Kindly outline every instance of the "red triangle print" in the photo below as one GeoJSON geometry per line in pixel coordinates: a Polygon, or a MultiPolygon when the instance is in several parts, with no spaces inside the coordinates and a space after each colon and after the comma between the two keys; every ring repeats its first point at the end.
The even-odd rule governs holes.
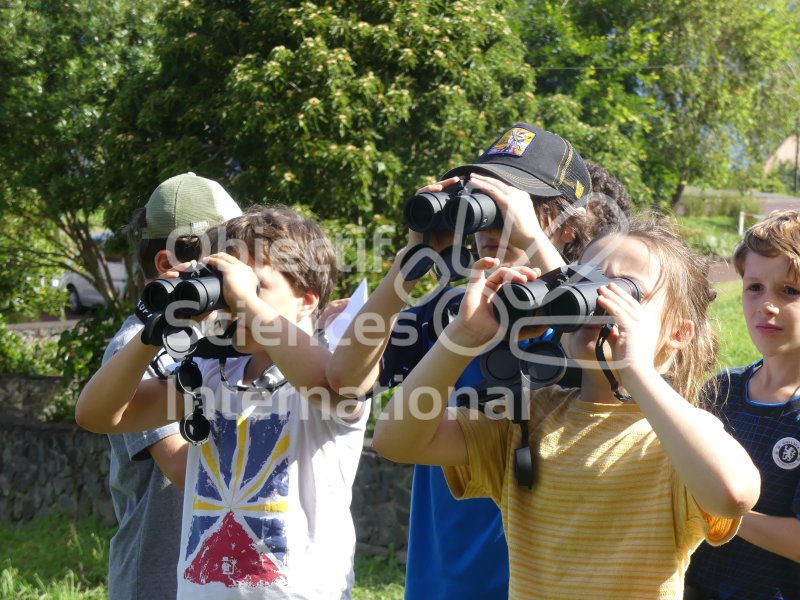
{"type": "Polygon", "coordinates": [[[191,564],[184,573],[184,578],[194,583],[202,585],[214,582],[222,583],[227,587],[246,585],[250,587],[267,586],[274,583],[286,584],[285,577],[266,554],[259,553],[252,538],[234,518],[232,512],[227,512],[219,529],[204,541],[191,564]]]}

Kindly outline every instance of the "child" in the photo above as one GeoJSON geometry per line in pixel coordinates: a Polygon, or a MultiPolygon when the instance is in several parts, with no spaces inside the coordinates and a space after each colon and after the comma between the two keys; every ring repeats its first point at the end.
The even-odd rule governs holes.
{"type": "MultiPolygon", "coordinates": [[[[475,245],[480,256],[498,257],[508,264],[531,264],[549,270],[577,257],[586,242],[588,227],[582,205],[592,188],[585,164],[570,143],[555,134],[521,122],[506,131],[471,165],[463,165],[448,172],[441,181],[417,192],[437,192],[458,182],[458,177],[468,177],[473,189],[489,194],[503,215],[503,227],[476,232],[475,245]]],[[[456,503],[447,487],[440,467],[416,466],[412,486],[405,593],[407,600],[451,600],[505,600],[508,596],[508,559],[500,512],[487,498],[456,503]]],[[[464,290],[446,287],[424,304],[403,311],[407,298],[417,281],[401,281],[400,268],[404,256],[423,240],[421,234],[410,231],[408,243],[353,322],[335,351],[327,372],[332,388],[356,396],[370,393],[377,382],[386,387],[396,385],[422,358],[432,345],[441,311],[455,312],[464,290]]],[[[463,373],[458,383],[463,386],[479,386],[483,381],[478,358],[463,373]]],[[[453,242],[452,233],[432,233],[428,243],[438,251],[453,242]]]]}
{"type": "Polygon", "coordinates": [[[711,387],[717,391],[712,404],[728,430],[747,450],[759,469],[762,480],[761,495],[753,510],[745,515],[736,538],[720,549],[702,545],[693,556],[686,579],[687,585],[700,598],[738,599],[743,598],[800,599],[800,437],[800,370],[800,210],[774,212],[765,220],[747,230],[734,255],[734,265],[743,282],[742,302],[749,335],[764,358],[753,365],[731,369],[718,374],[711,387]]]}
{"type": "Polygon", "coordinates": [[[532,490],[517,484],[513,468],[515,451],[520,445],[520,429],[507,419],[467,410],[446,408],[446,399],[460,371],[501,329],[492,309],[492,299],[502,282],[533,280],[538,273],[526,267],[500,268],[484,278],[485,270],[499,266],[496,258],[478,260],[458,315],[394,395],[378,423],[374,439],[375,450],[395,461],[442,465],[451,491],[458,497],[491,497],[501,509],[510,555],[510,598],[680,598],[688,557],[703,537],[718,545],[734,535],[741,515],[756,503],[759,475],[746,453],[712,416],[692,405],[704,371],[713,362],[715,342],[705,311],[713,296],[700,260],[675,236],[656,223],[632,224],[629,233],[611,234],[589,243],[580,262],[597,264],[608,277],[626,276],[637,281],[644,298],[641,305],[615,284],[601,287],[598,304],[616,323],[603,348],[616,379],[634,402],[618,402],[603,370],[597,369],[595,350],[601,327],[593,323],[569,334],[566,351],[584,366],[579,390],[553,386],[530,393],[530,444],[535,452],[538,479],[532,490]]]}
{"type": "MultiPolygon", "coordinates": [[[[109,544],[108,594],[110,598],[125,600],[160,597],[174,598],[176,594],[176,572],[187,451],[186,443],[179,434],[177,423],[170,423],[158,428],[140,432],[108,435],[111,456],[109,483],[113,505],[119,526],[109,544]]],[[[136,210],[125,232],[136,245],[134,261],[142,271],[146,282],[172,269],[176,264],[200,257],[203,236],[207,230],[241,214],[239,207],[217,182],[188,173],[168,178],[154,189],[145,206],[136,210]]],[[[136,314],[129,316],[111,340],[103,357],[103,364],[142,331],[146,317],[139,308],[136,314]]],[[[163,369],[173,361],[163,354],[158,360],[158,366],[163,369]]],[[[157,374],[149,367],[142,377],[151,378],[157,374]]]]}
{"type": "MultiPolygon", "coordinates": [[[[366,416],[365,404],[331,397],[323,386],[328,351],[311,337],[312,317],[326,304],[336,274],[333,247],[316,224],[280,206],[249,212],[226,223],[222,232],[231,253],[218,252],[203,262],[222,273],[225,301],[239,321],[234,341],[237,350],[251,355],[222,361],[198,360],[203,385],[199,389],[211,432],[206,444],[189,447],[178,573],[178,598],[270,598],[337,599],[350,597],[355,534],[349,509],[352,485],[362,447],[366,416]]],[[[94,375],[80,396],[76,411],[77,422],[90,430],[106,432],[138,431],[161,425],[184,414],[184,400],[176,395],[171,381],[139,379],[157,350],[136,337],[94,375]]]]}

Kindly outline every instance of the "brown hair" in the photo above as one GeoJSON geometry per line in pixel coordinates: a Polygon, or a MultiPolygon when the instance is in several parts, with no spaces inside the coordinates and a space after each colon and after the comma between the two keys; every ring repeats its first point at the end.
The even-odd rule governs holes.
{"type": "MultiPolygon", "coordinates": [[[[146,279],[153,279],[160,275],[155,265],[155,258],[158,252],[167,249],[167,239],[139,239],[140,232],[147,226],[145,206],[134,210],[130,221],[122,230],[131,245],[135,245],[134,258],[146,279]]],[[[174,251],[175,263],[179,263],[199,259],[202,251],[202,242],[201,238],[194,236],[177,237],[170,249],[174,251]]]]}
{"type": "Polygon", "coordinates": [[[733,263],[739,275],[743,276],[744,263],[747,255],[751,251],[765,257],[785,256],[789,262],[789,273],[791,277],[796,279],[800,278],[800,211],[796,210],[773,211],[766,219],[750,227],[745,233],[743,238],[736,247],[733,258],[733,263]]]}
{"type": "Polygon", "coordinates": [[[256,205],[246,210],[241,216],[233,218],[208,233],[213,251],[227,252],[243,260],[252,256],[258,266],[260,259],[282,273],[296,290],[304,293],[314,290],[319,296],[318,313],[322,311],[329,299],[337,275],[336,258],[332,244],[320,227],[312,220],[304,217],[285,205],[272,205],[267,207],[256,205]]]}
{"type": "Polygon", "coordinates": [[[590,160],[584,160],[591,180],[592,188],[588,198],[586,207],[591,219],[592,231],[592,237],[606,233],[624,230],[630,217],[632,201],[630,196],[622,183],[617,179],[605,168],[590,160]]]}
{"type": "Polygon", "coordinates": [[[572,229],[575,236],[574,240],[566,244],[561,252],[567,262],[575,262],[591,239],[591,219],[585,212],[581,211],[567,199],[561,196],[547,198],[533,197],[533,203],[538,218],[548,236],[552,235],[555,230],[562,230],[568,227],[572,229]]]}
{"type": "Polygon", "coordinates": [[[701,406],[700,391],[704,383],[713,373],[716,362],[718,342],[708,315],[708,307],[717,295],[708,278],[710,262],[687,246],[663,217],[651,214],[630,221],[627,231],[606,234],[596,239],[614,236],[633,238],[642,241],[659,260],[660,272],[654,291],[663,289],[669,310],[665,311],[662,332],[671,331],[684,321],[692,321],[695,326],[694,336],[686,346],[672,353],[669,373],[673,388],[695,406],[701,406]]]}

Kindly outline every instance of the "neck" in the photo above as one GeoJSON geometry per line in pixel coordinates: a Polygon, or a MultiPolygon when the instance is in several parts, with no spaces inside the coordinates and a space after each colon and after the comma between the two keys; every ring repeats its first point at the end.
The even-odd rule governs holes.
{"type": "Polygon", "coordinates": [[[765,358],[762,367],[756,371],[749,383],[748,393],[751,400],[763,403],[778,404],[787,401],[800,392],[800,375],[796,369],[797,357],[780,356],[765,358]]]}
{"type": "MultiPolygon", "coordinates": [[[[582,369],[581,382],[580,399],[585,402],[600,404],[620,404],[620,402],[612,393],[610,384],[596,363],[586,368],[582,369]]],[[[624,389],[620,388],[621,392],[625,393],[624,389]]],[[[617,374],[612,371],[615,377],[617,374]]]]}
{"type": "Polygon", "coordinates": [[[243,376],[243,383],[246,385],[250,385],[263,374],[263,373],[273,362],[272,360],[266,352],[257,352],[252,355],[245,368],[243,376]]]}

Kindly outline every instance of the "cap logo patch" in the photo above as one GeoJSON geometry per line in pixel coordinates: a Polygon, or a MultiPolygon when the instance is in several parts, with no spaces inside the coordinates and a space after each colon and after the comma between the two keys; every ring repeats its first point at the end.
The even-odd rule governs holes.
{"type": "Polygon", "coordinates": [[[519,128],[512,128],[503,135],[486,153],[488,155],[504,155],[521,156],[535,137],[535,133],[525,129],[519,128]]]}

